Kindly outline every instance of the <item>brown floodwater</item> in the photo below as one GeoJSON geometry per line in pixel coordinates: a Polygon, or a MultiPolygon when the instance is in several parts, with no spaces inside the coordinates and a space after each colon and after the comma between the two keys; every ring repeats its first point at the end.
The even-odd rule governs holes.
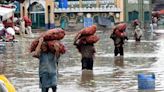
{"type": "MultiPolygon", "coordinates": [[[[95,44],[96,50],[97,51],[95,57],[94,67],[93,71],[81,71],[81,63],[80,61],[81,57],[77,50],[73,44],[73,38],[77,32],[69,32],[62,41],[65,45],[67,49],[66,53],[60,57],[59,67],[58,86],[58,92],[73,92],[71,91],[78,92],[164,92],[164,69],[161,67],[164,67],[164,35],[158,35],[148,32],[144,32],[144,36],[141,42],[137,43],[133,40],[132,33],[131,31],[128,31],[129,35],[129,40],[125,42],[124,49],[125,54],[124,57],[114,57],[113,51],[114,47],[113,46],[113,42],[110,38],[110,31],[98,30],[97,33],[100,37],[100,41],[95,44]],[[148,91],[142,90],[138,90],[137,75],[140,73],[154,73],[156,77],[156,86],[155,90],[148,91]]],[[[38,59],[32,57],[28,50],[31,42],[34,38],[38,36],[38,33],[34,33],[33,36],[29,36],[23,37],[17,36],[18,42],[10,43],[6,43],[0,42],[0,61],[4,62],[5,66],[4,73],[9,79],[13,84],[18,92],[40,92],[39,86],[38,69],[38,59]]]]}

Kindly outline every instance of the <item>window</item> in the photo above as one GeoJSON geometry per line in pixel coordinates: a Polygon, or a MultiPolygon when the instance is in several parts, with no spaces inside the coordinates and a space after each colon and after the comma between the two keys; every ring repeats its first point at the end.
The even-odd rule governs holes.
{"type": "Polygon", "coordinates": [[[150,12],[149,11],[145,11],[144,14],[144,19],[145,21],[149,21],[150,19],[150,12]]]}
{"type": "Polygon", "coordinates": [[[138,11],[131,11],[133,12],[128,12],[128,15],[129,21],[132,21],[139,18],[139,14],[138,11]]]}

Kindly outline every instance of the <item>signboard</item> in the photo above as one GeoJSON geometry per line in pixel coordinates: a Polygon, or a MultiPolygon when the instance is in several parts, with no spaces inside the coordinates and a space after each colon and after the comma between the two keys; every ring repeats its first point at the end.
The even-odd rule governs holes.
{"type": "Polygon", "coordinates": [[[68,8],[68,0],[59,0],[59,8],[68,8]]]}
{"type": "Polygon", "coordinates": [[[84,27],[88,27],[93,25],[93,19],[91,18],[84,18],[84,27]]]}
{"type": "Polygon", "coordinates": [[[115,0],[101,0],[98,2],[103,3],[114,4],[115,2],[115,0]]]}
{"type": "Polygon", "coordinates": [[[149,0],[144,0],[144,4],[149,4],[149,0]]]}
{"type": "Polygon", "coordinates": [[[20,11],[20,3],[16,1],[15,0],[14,4],[16,7],[16,11],[14,12],[19,13],[20,11]]]}
{"type": "Polygon", "coordinates": [[[137,4],[138,2],[138,0],[128,0],[128,3],[131,4],[137,4]]]}

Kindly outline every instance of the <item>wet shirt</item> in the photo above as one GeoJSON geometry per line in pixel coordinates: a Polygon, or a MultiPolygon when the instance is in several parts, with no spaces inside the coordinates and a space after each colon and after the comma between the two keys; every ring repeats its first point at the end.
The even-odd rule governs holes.
{"type": "Polygon", "coordinates": [[[142,36],[142,34],[143,34],[141,29],[140,28],[136,28],[135,31],[135,36],[138,38],[142,36]]]}
{"type": "Polygon", "coordinates": [[[95,49],[93,44],[83,44],[85,45],[81,45],[80,48],[80,52],[82,55],[82,57],[88,58],[92,58],[95,52],[95,49]]]}
{"type": "Polygon", "coordinates": [[[54,86],[58,85],[57,84],[57,62],[58,60],[56,56],[50,52],[46,53],[41,53],[40,57],[39,58],[40,61],[39,66],[39,71],[40,83],[40,87],[42,88],[46,88],[54,86]]]}

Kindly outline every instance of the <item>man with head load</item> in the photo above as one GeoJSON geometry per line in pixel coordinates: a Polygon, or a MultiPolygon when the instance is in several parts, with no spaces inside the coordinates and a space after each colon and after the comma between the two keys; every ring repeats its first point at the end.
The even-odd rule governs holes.
{"type": "Polygon", "coordinates": [[[111,38],[113,39],[115,48],[114,51],[114,55],[117,56],[120,52],[121,57],[122,56],[124,55],[123,46],[125,39],[127,39],[128,40],[126,32],[125,32],[127,25],[126,23],[120,23],[118,24],[117,24],[113,30],[113,32],[110,37],[111,38]]]}

